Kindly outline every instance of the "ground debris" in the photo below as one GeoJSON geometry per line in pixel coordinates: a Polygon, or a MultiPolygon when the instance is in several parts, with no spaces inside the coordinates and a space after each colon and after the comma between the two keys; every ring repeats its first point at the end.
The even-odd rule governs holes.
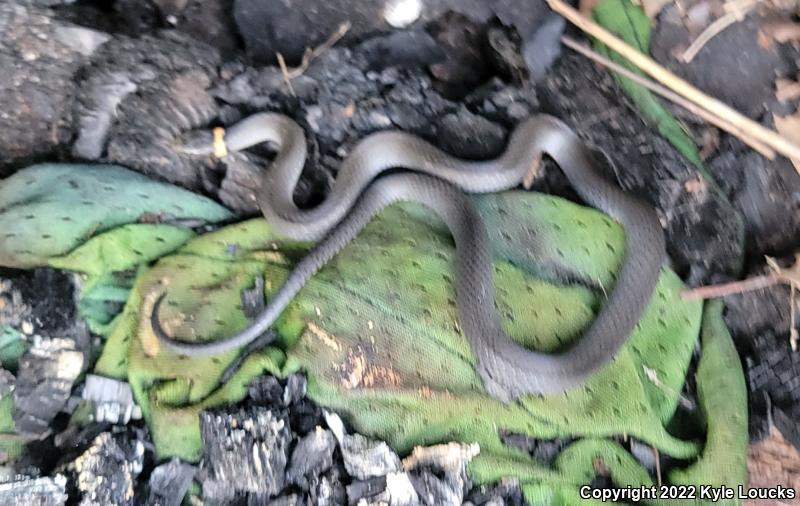
{"type": "Polygon", "coordinates": [[[380,476],[362,480],[355,480],[346,487],[347,494],[350,504],[360,502],[377,501],[377,496],[382,495],[387,487],[387,480],[385,476],[380,476]]]}
{"type": "Polygon", "coordinates": [[[279,494],[283,490],[291,435],[287,418],[283,414],[261,407],[254,407],[231,413],[220,413],[202,412],[201,417],[201,433],[204,445],[201,482],[203,487],[203,498],[212,501],[231,501],[237,494],[248,493],[269,497],[279,494]]]}
{"type": "Polygon", "coordinates": [[[552,13],[542,20],[542,24],[533,33],[528,36],[522,49],[522,53],[531,79],[535,82],[541,81],[561,54],[561,44],[560,39],[566,25],[564,18],[552,13]]]}
{"type": "Polygon", "coordinates": [[[350,504],[369,505],[407,506],[424,505],[428,506],[461,505],[469,484],[466,474],[466,465],[480,451],[477,444],[468,445],[455,442],[427,447],[416,447],[408,457],[401,462],[396,453],[384,442],[371,440],[359,434],[347,435],[340,417],[325,411],[325,418],[331,431],[338,441],[347,474],[356,479],[346,488],[350,504]]]}
{"type": "Polygon", "coordinates": [[[316,429],[314,428],[323,423],[323,413],[321,408],[309,399],[305,398],[291,407],[289,414],[291,426],[298,435],[304,435],[316,429]]]}
{"type": "Polygon", "coordinates": [[[344,459],[345,467],[350,475],[359,479],[365,479],[376,476],[381,476],[400,470],[400,460],[396,453],[384,442],[371,440],[359,434],[344,435],[340,442],[340,446],[344,459]]]}
{"type": "Polygon", "coordinates": [[[0,68],[4,69],[0,81],[0,101],[3,105],[3,111],[0,115],[0,127],[4,133],[0,141],[0,151],[3,155],[0,165],[0,178],[9,174],[4,168],[28,162],[37,158],[55,154],[70,137],[73,77],[86,57],[82,52],[71,45],[75,35],[59,36],[59,30],[66,28],[80,29],[73,25],[52,18],[46,10],[7,1],[0,3],[0,31],[3,35],[0,41],[0,68]]]}
{"type": "Polygon", "coordinates": [[[239,42],[231,10],[232,0],[152,0],[158,9],[164,25],[173,26],[177,30],[187,34],[198,40],[202,40],[218,49],[226,57],[234,57],[238,51],[239,42]]]}
{"type": "Polygon", "coordinates": [[[448,10],[459,10],[477,20],[484,21],[491,15],[490,9],[482,2],[474,0],[428,0],[424,2],[417,0],[390,0],[378,2],[361,0],[331,0],[324,2],[313,0],[302,0],[293,4],[291,9],[286,9],[284,5],[266,0],[236,0],[234,7],[234,16],[248,52],[253,59],[261,63],[275,64],[278,52],[284,56],[289,65],[299,64],[307,48],[319,46],[345,21],[352,25],[344,42],[361,39],[370,34],[382,33],[393,27],[421,26],[434,20],[448,10]]]}
{"type": "Polygon", "coordinates": [[[390,67],[409,67],[416,66],[421,67],[441,61],[445,56],[444,52],[433,38],[427,31],[420,29],[399,30],[385,35],[373,37],[360,44],[358,48],[365,56],[372,70],[380,70],[390,67]]]}
{"type": "Polygon", "coordinates": [[[105,71],[91,76],[84,86],[88,91],[81,105],[77,119],[78,127],[78,135],[74,142],[72,149],[72,155],[80,159],[95,160],[100,158],[104,151],[108,132],[115,118],[118,105],[128,95],[136,91],[137,87],[126,72],[105,71]]]}
{"type": "Polygon", "coordinates": [[[476,444],[448,443],[446,444],[437,445],[426,447],[415,447],[411,455],[403,459],[403,467],[407,470],[411,470],[427,466],[435,466],[446,472],[463,472],[468,462],[480,452],[480,447],[476,444]]]}
{"type": "Polygon", "coordinates": [[[692,60],[687,65],[673,55],[681,53],[689,46],[693,36],[686,27],[677,6],[672,5],[664,9],[653,32],[651,43],[653,58],[679,76],[692,83],[701,90],[753,118],[758,118],[765,112],[764,105],[773,96],[773,82],[776,75],[789,76],[793,67],[791,51],[784,51],[779,48],[766,48],[759,44],[759,35],[767,18],[753,12],[740,22],[734,23],[708,41],[692,60]]]}
{"type": "Polygon", "coordinates": [[[140,419],[142,415],[139,407],[135,404],[131,388],[128,383],[92,374],[88,374],[86,378],[82,394],[82,399],[90,401],[94,404],[94,419],[97,423],[106,421],[115,424],[125,424],[132,419],[140,419]]]}
{"type": "Polygon", "coordinates": [[[459,487],[454,483],[450,483],[447,478],[442,479],[430,472],[417,472],[409,475],[414,488],[421,499],[421,503],[427,506],[460,506],[463,502],[463,497],[465,493],[464,484],[459,487]]]}
{"type": "Polygon", "coordinates": [[[422,504],[417,491],[408,474],[403,472],[393,472],[384,476],[357,483],[359,487],[348,488],[351,503],[360,506],[417,506],[422,504]],[[357,493],[365,494],[359,497],[355,495],[357,493]]]}
{"type": "Polygon", "coordinates": [[[487,153],[498,154],[503,152],[505,145],[506,130],[500,125],[489,120],[482,116],[472,113],[465,107],[456,112],[448,113],[441,117],[437,126],[437,137],[440,147],[451,153],[459,153],[463,157],[469,159],[476,159],[485,158],[487,153]]]}
{"type": "MultiPolygon", "coordinates": [[[[800,111],[796,111],[792,114],[783,116],[773,113],[773,120],[776,131],[781,135],[790,141],[796,143],[800,140],[800,111]]],[[[800,160],[792,160],[795,170],[800,171],[800,160]]]]}
{"type": "Polygon", "coordinates": [[[260,506],[264,505],[269,506],[305,506],[306,504],[298,494],[288,494],[284,495],[265,503],[262,498],[256,495],[252,495],[248,497],[248,506],[260,506]]]}
{"type": "Polygon", "coordinates": [[[248,392],[250,400],[256,405],[269,407],[280,406],[282,399],[284,390],[277,378],[273,376],[266,375],[255,378],[248,386],[248,392]]]}
{"type": "Polygon", "coordinates": [[[501,439],[505,445],[524,451],[540,462],[549,463],[572,441],[569,439],[559,439],[545,440],[531,437],[521,433],[513,433],[501,431],[500,435],[501,439]]]}
{"type": "Polygon", "coordinates": [[[65,337],[75,337],[78,343],[83,344],[78,337],[80,333],[75,322],[77,314],[75,276],[53,268],[38,268],[30,271],[14,270],[0,268],[0,332],[4,328],[18,329],[27,336],[36,333],[47,335],[56,334],[69,334],[65,337]]]}
{"type": "Polygon", "coordinates": [[[10,393],[14,391],[16,379],[12,373],[0,367],[0,398],[2,398],[10,393]]]}
{"type": "Polygon", "coordinates": [[[13,505],[40,506],[63,506],[68,498],[65,489],[67,480],[63,474],[57,474],[51,477],[43,477],[35,478],[24,476],[16,476],[7,481],[0,479],[0,504],[13,505]]]}
{"type": "Polygon", "coordinates": [[[483,486],[473,489],[465,499],[464,506],[472,506],[476,505],[487,506],[522,506],[527,503],[524,500],[522,490],[519,482],[516,478],[501,480],[499,484],[491,487],[483,486]]]}
{"type": "Polygon", "coordinates": [[[292,374],[287,377],[282,399],[284,407],[288,407],[297,403],[305,398],[307,390],[307,381],[304,375],[297,374],[292,374]]]}
{"type": "Polygon", "coordinates": [[[196,467],[182,462],[178,459],[173,458],[169,462],[159,465],[153,470],[149,480],[149,494],[147,502],[148,505],[168,506],[180,506],[187,491],[197,470],[196,467]]]}
{"type": "Polygon", "coordinates": [[[182,132],[204,125],[217,115],[217,106],[206,91],[216,74],[220,56],[214,49],[177,32],[165,32],[157,35],[147,35],[134,39],[120,36],[107,43],[93,55],[91,63],[84,68],[79,84],[75,110],[78,136],[72,150],[75,156],[91,160],[115,162],[193,189],[202,189],[205,180],[210,178],[209,168],[175,149],[175,140],[182,132]]]}
{"type": "Polygon", "coordinates": [[[75,349],[75,342],[71,339],[34,336],[31,348],[21,357],[16,382],[14,394],[16,410],[14,417],[17,430],[21,433],[30,434],[42,434],[49,430],[51,422],[67,403],[74,382],[82,371],[84,364],[84,354],[75,349]]]}
{"type": "Polygon", "coordinates": [[[780,433],[775,427],[770,427],[769,437],[758,443],[750,446],[748,453],[749,487],[773,487],[780,485],[800,490],[800,454],[780,433]]]}
{"type": "Polygon", "coordinates": [[[776,329],[774,332],[766,331],[757,336],[752,343],[753,350],[745,362],[750,397],[751,425],[751,435],[756,436],[765,436],[766,428],[753,425],[759,421],[772,418],[783,434],[796,448],[800,448],[800,433],[797,429],[796,420],[800,411],[796,407],[800,402],[800,353],[790,351],[789,341],[776,329]]]}
{"type": "Polygon", "coordinates": [[[440,505],[445,506],[460,506],[469,487],[470,483],[467,477],[466,467],[470,460],[481,451],[477,444],[467,444],[452,442],[445,444],[414,448],[411,455],[403,459],[403,468],[409,473],[410,479],[423,504],[430,506],[440,505]]]}
{"type": "Polygon", "coordinates": [[[347,471],[352,477],[363,480],[376,476],[383,476],[391,472],[401,471],[401,462],[396,453],[388,447],[385,442],[371,440],[358,434],[350,435],[346,434],[343,422],[339,416],[334,413],[325,411],[324,416],[326,422],[339,444],[347,471]]]}
{"type": "Polygon", "coordinates": [[[111,505],[133,505],[137,477],[142,470],[144,459],[144,445],[140,440],[130,438],[123,433],[115,436],[108,432],[104,432],[95,438],[91,446],[74,460],[60,467],[70,478],[70,483],[80,494],[80,506],[111,505]]]}
{"type": "Polygon", "coordinates": [[[347,475],[344,470],[339,467],[334,467],[316,481],[310,493],[310,503],[319,506],[337,506],[345,504],[347,500],[346,491],[344,483],[347,479],[347,475]]]}
{"type": "Polygon", "coordinates": [[[280,381],[275,377],[267,375],[256,378],[248,386],[250,401],[253,405],[275,409],[280,407],[287,408],[291,428],[299,436],[303,436],[314,430],[318,426],[323,423],[321,409],[315,404],[306,398],[307,381],[304,375],[298,374],[291,374],[284,380],[280,381]]]}
{"type": "Polygon", "coordinates": [[[308,491],[311,482],[318,476],[328,471],[333,463],[333,453],[336,446],[336,439],[330,431],[318,426],[315,431],[310,432],[298,441],[297,445],[294,447],[286,474],[287,481],[308,491]]]}
{"type": "Polygon", "coordinates": [[[457,12],[449,12],[433,22],[430,29],[446,56],[443,61],[432,64],[429,69],[435,80],[435,85],[441,90],[443,94],[451,97],[462,96],[468,91],[487,79],[490,69],[482,53],[486,27],[482,24],[477,23],[469,17],[457,12]]]}
{"type": "Polygon", "coordinates": [[[22,294],[13,284],[11,280],[0,278],[0,324],[1,328],[6,329],[9,327],[20,328],[24,322],[30,322],[31,309],[23,300],[22,294]]]}

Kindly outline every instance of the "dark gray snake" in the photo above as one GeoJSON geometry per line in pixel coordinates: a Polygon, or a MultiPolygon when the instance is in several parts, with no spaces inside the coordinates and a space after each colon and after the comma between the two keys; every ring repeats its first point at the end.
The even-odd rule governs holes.
{"type": "MultiPolygon", "coordinates": [[[[293,120],[279,114],[261,113],[245,119],[226,131],[225,142],[228,150],[237,151],[268,140],[279,148],[271,168],[266,171],[257,198],[264,216],[278,232],[295,239],[322,241],[300,261],[266,307],[248,327],[225,340],[195,344],[174,340],[160,327],[158,311],[165,294],[158,299],[150,316],[154,333],[169,350],[188,356],[219,354],[248,344],[266,331],[309,278],[347,244],[383,208],[399,201],[418,201],[436,212],[451,230],[457,250],[456,294],[461,327],[478,361],[478,369],[488,393],[506,402],[522,395],[556,393],[578,385],[612,360],[628,339],[652,296],[664,255],[664,235],[653,209],[616,187],[595,170],[592,153],[567,126],[554,117],[539,114],[524,121],[512,133],[506,152],[492,161],[466,161],[452,157],[414,135],[394,131],[378,132],[362,140],[344,161],[328,197],[314,209],[298,209],[293,200],[293,192],[306,160],[306,141],[303,131],[293,120]],[[504,331],[495,309],[491,250],[484,222],[464,192],[497,192],[517,187],[542,151],[555,160],[583,200],[621,222],[626,232],[625,256],[613,292],[585,333],[562,353],[553,354],[532,352],[513,341],[504,331]],[[399,168],[412,171],[380,175],[386,170],[399,168]]],[[[191,151],[201,155],[212,154],[212,146],[207,143],[191,151]]]]}

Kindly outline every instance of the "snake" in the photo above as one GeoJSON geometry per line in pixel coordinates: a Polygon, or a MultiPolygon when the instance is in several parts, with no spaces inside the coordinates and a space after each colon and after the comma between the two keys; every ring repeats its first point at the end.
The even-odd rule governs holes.
{"type": "MultiPolygon", "coordinates": [[[[261,112],[239,121],[224,132],[224,144],[228,151],[240,151],[266,141],[277,149],[272,165],[263,172],[256,198],[260,211],[277,232],[292,239],[312,241],[317,243],[294,267],[289,276],[249,325],[226,339],[202,343],[181,341],[168,335],[160,325],[159,308],[167,293],[162,293],[153,305],[149,322],[158,341],[174,353],[189,356],[217,355],[242,347],[265,333],[306,282],[342,249],[384,208],[397,202],[418,202],[442,218],[455,242],[456,304],[461,329],[475,357],[477,370],[487,393],[506,403],[525,395],[551,395],[579,386],[613,360],[629,338],[652,296],[665,255],[664,234],[654,208],[609,181],[598,166],[597,149],[590,148],[562,120],[547,114],[534,114],[517,125],[511,132],[504,153],[491,160],[465,160],[450,155],[422,138],[397,130],[378,131],[361,139],[343,160],[326,198],[312,208],[299,208],[292,197],[307,159],[305,131],[293,119],[279,113],[261,112]],[[518,187],[544,153],[559,166],[581,199],[621,223],[625,232],[624,256],[612,291],[581,335],[565,348],[552,353],[536,352],[517,343],[505,332],[495,309],[491,245],[486,225],[467,194],[499,192],[518,187]]],[[[210,141],[185,144],[186,153],[205,156],[216,152],[210,141]]],[[[607,163],[614,170],[613,162],[606,156],[607,163]]]]}

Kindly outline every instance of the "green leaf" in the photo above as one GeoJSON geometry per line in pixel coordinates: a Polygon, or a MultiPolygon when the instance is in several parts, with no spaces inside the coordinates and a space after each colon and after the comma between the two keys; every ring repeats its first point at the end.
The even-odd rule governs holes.
{"type": "MultiPolygon", "coordinates": [[[[119,226],[136,223],[148,215],[165,216],[176,219],[199,219],[215,222],[230,218],[231,214],[227,209],[211,200],[176,186],[156,181],[136,172],[114,165],[44,164],[27,167],[0,182],[0,265],[21,268],[43,266],[54,257],[66,255],[92,237],[119,226]]],[[[93,269],[93,265],[84,265],[82,271],[93,269]]]]}
{"type": "Polygon", "coordinates": [[[0,366],[12,372],[16,371],[20,357],[28,350],[29,344],[25,335],[19,331],[7,325],[0,325],[0,366]]]}
{"type": "MultiPolygon", "coordinates": [[[[651,122],[658,132],[670,142],[679,152],[696,166],[713,183],[705,169],[695,143],[682,126],[651,92],[641,85],[625,77],[614,74],[616,80],[620,86],[629,96],[644,118],[651,122]]],[[[593,15],[597,22],[643,53],[648,55],[650,40],[650,21],[641,8],[626,0],[603,0],[594,7],[593,15]]],[[[626,59],[597,40],[595,46],[597,51],[604,54],[616,62],[639,74],[645,75],[626,59]]]]}
{"type": "MultiPolygon", "coordinates": [[[[672,481],[685,484],[735,487],[747,485],[747,463],[748,429],[747,392],[742,365],[731,336],[722,316],[724,305],[720,299],[706,304],[703,317],[702,342],[703,353],[698,365],[696,377],[699,403],[707,425],[707,435],[702,455],[694,464],[684,469],[676,470],[669,475],[672,481]]],[[[739,504],[734,499],[720,504],[739,504]]]]}

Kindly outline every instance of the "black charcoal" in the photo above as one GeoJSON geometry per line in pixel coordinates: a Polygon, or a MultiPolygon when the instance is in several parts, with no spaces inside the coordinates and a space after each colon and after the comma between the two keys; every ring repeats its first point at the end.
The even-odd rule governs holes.
{"type": "Polygon", "coordinates": [[[308,491],[308,489],[312,480],[329,470],[333,463],[333,454],[336,444],[336,439],[330,431],[318,427],[299,440],[292,453],[286,474],[286,478],[289,483],[294,484],[308,491]]]}
{"type": "Polygon", "coordinates": [[[67,402],[74,382],[84,367],[84,354],[75,349],[75,343],[72,339],[50,338],[35,336],[31,347],[20,359],[14,394],[16,409],[14,417],[17,430],[22,433],[31,434],[40,434],[49,430],[50,423],[67,402]]]}
{"type": "Polygon", "coordinates": [[[392,472],[400,471],[400,460],[396,453],[384,442],[370,439],[358,434],[344,436],[340,444],[345,466],[349,475],[362,480],[374,476],[382,476],[392,472]]]}
{"type": "Polygon", "coordinates": [[[16,476],[7,481],[0,479],[0,504],[7,505],[46,506],[63,506],[68,498],[65,489],[67,481],[65,475],[57,474],[51,477],[41,477],[35,478],[24,476],[16,476]]]}
{"type": "Polygon", "coordinates": [[[390,449],[385,442],[372,440],[358,434],[350,435],[346,434],[344,425],[340,417],[334,413],[325,411],[324,416],[328,426],[338,442],[344,461],[345,468],[350,476],[362,480],[376,476],[383,476],[389,473],[400,471],[401,467],[400,459],[394,451],[390,449]]]}
{"type": "Polygon", "coordinates": [[[544,463],[549,463],[572,441],[568,439],[561,439],[547,440],[539,439],[520,433],[509,433],[501,432],[501,440],[507,445],[524,451],[529,454],[534,458],[544,463]]]}
{"type": "Polygon", "coordinates": [[[291,436],[287,419],[266,408],[256,406],[246,410],[242,409],[234,413],[219,413],[203,412],[200,417],[205,477],[202,482],[204,498],[213,501],[229,501],[238,493],[254,493],[269,497],[280,493],[285,483],[285,473],[291,436]]]}
{"type": "Polygon", "coordinates": [[[370,502],[371,498],[375,497],[383,493],[387,487],[387,480],[385,476],[380,476],[362,480],[358,480],[354,481],[346,487],[349,504],[354,505],[359,503],[363,499],[368,500],[365,502],[370,502]]]}
{"type": "Polygon", "coordinates": [[[80,492],[81,506],[100,505],[133,505],[137,477],[142,470],[144,459],[144,446],[141,441],[128,437],[125,433],[114,436],[108,432],[104,432],[95,438],[91,446],[75,459],[60,467],[70,478],[71,484],[80,492]]]}
{"type": "Polygon", "coordinates": [[[479,446],[475,444],[465,444],[452,442],[447,444],[443,444],[427,447],[418,447],[413,450],[411,455],[403,461],[403,465],[422,503],[428,506],[441,505],[461,505],[470,484],[466,472],[466,467],[472,458],[479,453],[479,446]]]}
{"type": "Polygon", "coordinates": [[[147,505],[170,506],[180,506],[183,499],[186,494],[197,471],[196,467],[182,462],[178,459],[173,459],[168,462],[157,466],[152,472],[149,481],[149,493],[147,505]]]}
{"type": "Polygon", "coordinates": [[[272,376],[261,376],[256,378],[249,384],[248,389],[249,396],[253,403],[267,407],[280,406],[283,395],[283,388],[276,377],[272,376]]]}
{"type": "Polygon", "coordinates": [[[298,374],[291,374],[287,377],[283,395],[283,405],[288,407],[298,402],[306,396],[307,388],[307,381],[304,375],[298,374]]]}
{"type": "Polygon", "coordinates": [[[347,478],[343,469],[337,468],[333,468],[326,473],[320,476],[312,485],[310,496],[311,503],[317,506],[338,506],[346,504],[347,498],[345,487],[343,483],[347,478]]]}

